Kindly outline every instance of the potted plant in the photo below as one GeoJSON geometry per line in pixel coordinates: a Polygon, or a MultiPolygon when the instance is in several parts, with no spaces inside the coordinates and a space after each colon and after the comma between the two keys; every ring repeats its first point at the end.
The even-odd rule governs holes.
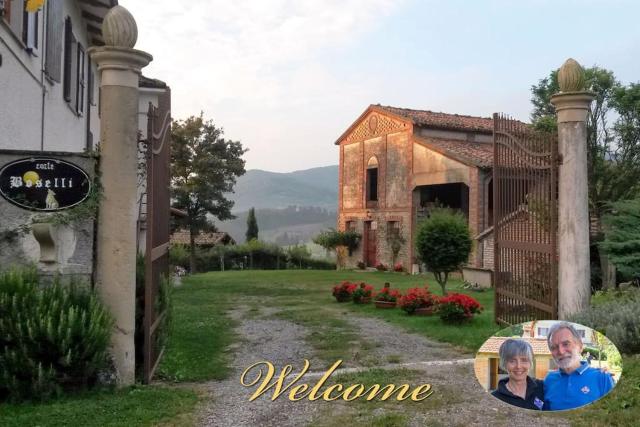
{"type": "Polygon", "coordinates": [[[390,285],[387,281],[384,285],[383,289],[375,295],[374,300],[375,306],[378,308],[392,308],[396,307],[398,299],[401,295],[399,291],[394,289],[390,289],[390,285]]]}
{"type": "Polygon", "coordinates": [[[382,263],[378,263],[375,268],[379,271],[387,271],[387,267],[382,263]]]}
{"type": "Polygon", "coordinates": [[[404,268],[402,264],[402,263],[399,262],[394,265],[393,270],[396,272],[404,272],[404,268]]]}
{"type": "Polygon", "coordinates": [[[456,293],[453,293],[441,298],[439,304],[437,312],[442,320],[447,323],[459,323],[470,320],[474,314],[480,313],[483,309],[479,302],[473,298],[467,295],[456,293]]]}
{"type": "Polygon", "coordinates": [[[428,315],[433,314],[434,310],[438,303],[438,297],[430,293],[427,285],[423,288],[412,288],[408,290],[406,294],[399,299],[398,304],[400,308],[409,314],[428,315]]]}
{"type": "Polygon", "coordinates": [[[356,290],[357,286],[355,283],[351,283],[347,281],[343,281],[342,283],[333,287],[332,295],[336,298],[337,302],[346,302],[351,301],[353,292],[356,290]]]}
{"type": "Polygon", "coordinates": [[[373,292],[373,286],[361,282],[359,286],[353,291],[352,296],[353,302],[357,304],[365,304],[370,302],[373,292]]]}

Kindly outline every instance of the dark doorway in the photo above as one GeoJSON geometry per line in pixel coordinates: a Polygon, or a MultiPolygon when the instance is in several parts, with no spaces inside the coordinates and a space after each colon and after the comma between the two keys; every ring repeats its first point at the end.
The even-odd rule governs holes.
{"type": "Polygon", "coordinates": [[[367,267],[374,267],[377,265],[376,254],[377,247],[376,232],[376,226],[375,222],[371,221],[367,221],[365,224],[365,242],[364,261],[367,267]]]}

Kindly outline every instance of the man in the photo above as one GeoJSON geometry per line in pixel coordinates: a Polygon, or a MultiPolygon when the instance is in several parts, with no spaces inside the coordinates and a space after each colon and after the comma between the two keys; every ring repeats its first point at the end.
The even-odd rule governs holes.
{"type": "Polygon", "coordinates": [[[548,345],[559,370],[549,372],[544,381],[545,409],[556,410],[565,410],[580,407],[596,400],[608,393],[615,386],[611,375],[600,370],[589,366],[588,362],[581,360],[581,356],[583,345],[580,335],[570,323],[564,322],[558,322],[551,327],[547,336],[548,345]]]}

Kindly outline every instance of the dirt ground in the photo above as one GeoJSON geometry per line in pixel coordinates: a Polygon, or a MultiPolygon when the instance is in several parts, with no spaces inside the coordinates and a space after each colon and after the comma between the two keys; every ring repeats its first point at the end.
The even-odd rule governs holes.
{"type": "MultiPolygon", "coordinates": [[[[246,368],[257,362],[269,361],[276,367],[276,376],[285,365],[292,364],[294,374],[301,370],[304,358],[310,359],[310,370],[300,381],[313,385],[324,372],[325,363],[314,356],[314,349],[305,339],[311,331],[300,325],[276,317],[277,309],[263,309],[247,317],[248,306],[232,313],[238,323],[237,332],[242,339],[233,348],[233,374],[226,380],[207,383],[206,388],[209,397],[199,412],[199,425],[220,427],[229,426],[428,426],[566,426],[568,422],[560,417],[511,407],[494,398],[484,391],[476,380],[473,371],[473,355],[461,353],[449,345],[429,340],[421,336],[408,333],[379,319],[348,316],[350,324],[366,334],[371,345],[365,350],[369,357],[383,362],[374,368],[393,369],[406,368],[410,385],[430,384],[434,394],[420,402],[389,400],[385,402],[340,401],[304,400],[290,402],[285,394],[272,402],[271,393],[265,394],[253,401],[248,400],[257,387],[245,387],[240,384],[240,376],[246,368]]],[[[345,370],[336,371],[331,377],[346,372],[372,369],[370,365],[366,366],[351,362],[345,370]]]]}

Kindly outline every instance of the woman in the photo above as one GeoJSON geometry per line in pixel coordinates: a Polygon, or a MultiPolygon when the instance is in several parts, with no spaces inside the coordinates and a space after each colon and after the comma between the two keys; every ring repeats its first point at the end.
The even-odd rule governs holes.
{"type": "Polygon", "coordinates": [[[519,339],[507,339],[501,346],[499,350],[500,364],[501,368],[507,372],[510,377],[499,380],[498,387],[492,394],[492,395],[505,402],[518,407],[535,410],[542,410],[544,406],[544,396],[543,381],[531,378],[528,374],[533,362],[533,353],[531,345],[526,341],[519,339]]]}

